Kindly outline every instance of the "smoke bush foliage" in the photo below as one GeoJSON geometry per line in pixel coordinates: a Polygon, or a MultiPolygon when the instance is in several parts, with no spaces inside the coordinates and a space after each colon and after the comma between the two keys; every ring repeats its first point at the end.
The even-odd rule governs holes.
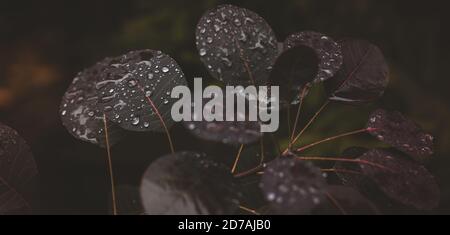
{"type": "MultiPolygon", "coordinates": [[[[351,104],[356,108],[380,98],[388,85],[389,69],[379,48],[368,41],[348,38],[337,40],[318,32],[308,31],[297,32],[280,41],[268,23],[254,11],[230,5],[222,5],[206,12],[201,18],[195,30],[198,55],[212,77],[218,80],[224,85],[275,85],[280,87],[282,111],[290,114],[291,108],[298,108],[293,127],[286,136],[290,143],[282,149],[274,135],[255,133],[255,123],[229,122],[186,122],[183,126],[201,141],[212,142],[235,149],[237,154],[224,161],[208,154],[189,151],[175,151],[170,133],[173,122],[170,116],[170,108],[174,101],[169,94],[174,86],[187,84],[186,78],[176,61],[161,51],[148,49],[129,52],[115,58],[107,58],[84,70],[77,75],[62,99],[60,113],[63,124],[75,138],[106,148],[110,165],[113,214],[235,214],[242,213],[265,214],[377,214],[406,209],[420,211],[430,210],[438,206],[440,193],[434,178],[424,165],[433,155],[433,136],[425,132],[415,123],[400,113],[379,109],[369,115],[366,127],[323,139],[304,146],[298,146],[297,142],[326,106],[335,103],[351,104]],[[110,146],[120,143],[129,131],[165,132],[171,152],[153,162],[143,174],[141,187],[114,187],[110,146]],[[392,148],[370,149],[355,146],[333,156],[304,156],[305,150],[336,139],[359,134],[369,134],[392,148]],[[296,127],[303,102],[312,87],[324,85],[328,100],[301,130],[296,127]],[[241,158],[245,154],[259,164],[238,173],[241,158]],[[333,163],[331,168],[323,168],[324,163],[333,163]]],[[[0,214],[32,213],[33,206],[29,197],[37,171],[31,152],[17,133],[8,127],[0,124],[0,214]]]]}

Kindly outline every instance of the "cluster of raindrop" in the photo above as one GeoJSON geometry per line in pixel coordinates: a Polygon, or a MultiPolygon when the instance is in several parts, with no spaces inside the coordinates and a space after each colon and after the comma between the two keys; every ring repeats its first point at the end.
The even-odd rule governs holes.
{"type": "Polygon", "coordinates": [[[367,123],[368,128],[372,128],[374,131],[369,132],[379,140],[387,143],[411,156],[417,160],[423,160],[430,156],[434,153],[433,146],[434,137],[431,135],[422,131],[418,125],[412,121],[406,118],[400,112],[391,112],[380,109],[375,111],[370,115],[368,125],[367,123]]]}
{"type": "Polygon", "coordinates": [[[319,70],[313,82],[322,82],[334,76],[335,73],[340,69],[343,62],[343,56],[341,50],[341,46],[331,38],[323,34],[317,32],[311,31],[305,31],[290,35],[285,41],[284,44],[285,51],[295,47],[299,45],[307,46],[315,50],[316,53],[320,60],[319,65],[319,70]]]}
{"type": "Polygon", "coordinates": [[[105,142],[105,116],[111,145],[119,140],[123,129],[134,131],[160,131],[164,130],[158,115],[159,113],[169,127],[173,120],[167,115],[170,115],[171,93],[173,87],[186,84],[183,72],[173,59],[159,51],[146,50],[132,51],[124,55],[113,58],[107,58],[78,74],[63,97],[60,108],[60,115],[67,130],[78,139],[103,146],[105,142]]]}
{"type": "Polygon", "coordinates": [[[278,49],[277,40],[274,33],[269,25],[257,14],[249,10],[229,5],[223,5],[207,12],[199,21],[196,32],[196,44],[202,61],[214,77],[229,84],[240,84],[247,83],[251,84],[253,79],[257,83],[261,83],[267,80],[269,73],[278,54],[278,49]]]}
{"type": "Polygon", "coordinates": [[[326,182],[320,170],[312,165],[312,163],[303,161],[297,161],[293,159],[285,157],[281,157],[269,163],[265,171],[260,185],[265,195],[266,200],[271,203],[271,206],[274,213],[278,212],[297,214],[297,213],[304,214],[308,213],[315,207],[321,203],[324,198],[325,192],[326,182]]]}
{"type": "Polygon", "coordinates": [[[171,123],[171,119],[167,117],[167,113],[170,113],[171,93],[173,87],[180,85],[186,85],[184,75],[178,65],[173,59],[159,51],[144,50],[142,51],[132,51],[120,57],[116,58],[117,62],[111,65],[110,73],[104,75],[96,85],[96,90],[100,94],[98,100],[99,107],[107,116],[111,121],[126,129],[136,131],[164,131],[158,116],[159,111],[167,123],[171,123]]]}
{"type": "Polygon", "coordinates": [[[95,144],[102,144],[104,141],[104,129],[103,116],[97,106],[97,102],[98,96],[95,87],[100,74],[105,70],[107,65],[111,60],[107,58],[102,61],[89,68],[88,68],[77,74],[62,99],[60,107],[60,114],[63,124],[70,133],[76,138],[95,144]]]}

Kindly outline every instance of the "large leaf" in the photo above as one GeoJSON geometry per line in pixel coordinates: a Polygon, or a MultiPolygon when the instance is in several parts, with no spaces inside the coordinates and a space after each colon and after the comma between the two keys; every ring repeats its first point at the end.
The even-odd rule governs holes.
{"type": "MultiPolygon", "coordinates": [[[[270,85],[279,86],[280,88],[280,98],[282,102],[284,102],[283,106],[288,105],[297,100],[302,94],[303,87],[305,90],[316,76],[318,72],[319,59],[315,51],[308,47],[300,45],[299,46],[293,47],[287,50],[283,51],[277,59],[270,76],[270,85]]],[[[306,95],[306,91],[302,95],[306,95]]]]}
{"type": "Polygon", "coordinates": [[[180,152],[170,155],[164,156],[152,163],[146,171],[143,177],[140,191],[143,204],[146,214],[181,214],[185,215],[214,214],[231,214],[236,212],[240,197],[235,185],[229,169],[215,162],[204,155],[190,152],[180,152]]]}
{"type": "MultiPolygon", "coordinates": [[[[101,73],[103,73],[107,66],[111,61],[111,59],[107,58],[93,66],[84,70],[77,75],[63,97],[60,107],[60,114],[63,124],[69,132],[71,134],[78,139],[102,146],[105,146],[105,136],[103,114],[98,108],[97,102],[98,96],[95,86],[99,78],[101,73]]],[[[118,142],[121,138],[123,134],[120,128],[110,122],[107,122],[109,142],[112,145],[118,142]]]]}
{"type": "Polygon", "coordinates": [[[344,59],[343,64],[341,68],[332,79],[326,80],[325,85],[326,89],[330,96],[330,100],[338,101],[348,103],[363,103],[372,101],[377,99],[383,95],[384,91],[388,84],[389,76],[388,78],[389,69],[381,52],[378,47],[366,41],[360,40],[348,39],[341,42],[341,48],[344,59]]]}
{"type": "Polygon", "coordinates": [[[264,172],[261,183],[261,187],[264,193],[266,199],[270,204],[270,213],[279,214],[308,214],[316,206],[320,204],[325,197],[325,192],[326,182],[320,170],[309,162],[301,161],[286,157],[280,157],[269,163],[264,172]]]}
{"type": "Polygon", "coordinates": [[[29,147],[24,140],[20,137],[16,131],[7,126],[0,123],[0,214],[30,214],[32,210],[30,202],[33,198],[33,193],[36,188],[36,178],[38,173],[35,161],[29,147]]]}
{"type": "Polygon", "coordinates": [[[413,207],[420,210],[428,210],[437,207],[439,203],[440,191],[436,183],[434,178],[425,167],[413,161],[408,160],[399,155],[384,149],[374,149],[367,152],[358,159],[376,164],[380,166],[360,164],[361,172],[370,179],[390,198],[405,205],[413,207]]]}
{"type": "Polygon", "coordinates": [[[343,57],[341,52],[340,45],[331,38],[321,33],[316,32],[312,31],[303,31],[291,35],[285,40],[284,45],[284,49],[287,50],[291,49],[300,45],[309,47],[313,49],[317,55],[319,59],[318,66],[318,72],[316,76],[313,81],[315,83],[321,82],[326,80],[332,77],[340,68],[343,62],[343,57]]]}
{"type": "Polygon", "coordinates": [[[253,84],[261,84],[266,82],[270,71],[278,54],[278,48],[276,36],[270,27],[263,18],[250,10],[230,5],[221,5],[214,9],[210,10],[204,14],[197,25],[196,36],[196,43],[201,59],[213,77],[222,81],[228,84],[240,85],[253,84]]]}
{"type": "Polygon", "coordinates": [[[328,196],[328,200],[324,200],[324,202],[314,209],[314,214],[328,214],[326,215],[335,214],[358,215],[370,215],[379,214],[379,212],[375,205],[356,190],[350,187],[340,186],[328,186],[327,190],[328,196]]]}
{"type": "Polygon", "coordinates": [[[187,84],[183,73],[177,63],[169,56],[159,51],[147,50],[133,51],[109,61],[101,75],[100,80],[96,85],[98,95],[98,105],[101,111],[105,113],[110,120],[125,129],[133,131],[165,131],[159,116],[159,114],[169,128],[174,122],[170,115],[172,104],[176,101],[171,96],[172,89],[177,86],[187,84]]]}
{"type": "Polygon", "coordinates": [[[380,109],[372,113],[369,118],[368,127],[375,130],[370,132],[370,133],[380,140],[398,149],[414,158],[415,160],[422,161],[429,159],[433,152],[433,143],[434,137],[430,134],[425,132],[414,122],[406,118],[399,112],[391,112],[380,109]]]}

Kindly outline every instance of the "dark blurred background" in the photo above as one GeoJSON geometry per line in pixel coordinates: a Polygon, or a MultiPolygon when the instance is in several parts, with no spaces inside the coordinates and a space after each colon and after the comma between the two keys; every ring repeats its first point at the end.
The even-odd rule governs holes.
{"type": "MultiPolygon", "coordinates": [[[[29,143],[35,155],[41,175],[42,213],[105,213],[108,209],[108,184],[105,165],[105,150],[76,140],[62,126],[58,111],[61,97],[77,72],[103,58],[122,54],[130,50],[147,48],[161,50],[175,58],[183,69],[188,79],[198,76],[208,76],[199,59],[195,45],[195,26],[204,11],[222,3],[230,3],[251,9],[266,19],[275,31],[280,41],[294,31],[313,30],[325,33],[335,38],[352,37],[366,39],[379,46],[384,53],[391,69],[391,84],[384,97],[378,103],[363,107],[336,105],[327,110],[305,136],[305,142],[363,126],[369,110],[375,107],[383,107],[399,110],[419,123],[422,127],[436,136],[437,142],[435,158],[428,167],[436,176],[442,189],[442,205],[433,213],[450,213],[450,80],[448,76],[450,59],[448,23],[450,17],[444,1],[400,1],[354,0],[325,1],[313,0],[257,1],[246,0],[236,1],[199,0],[195,1],[153,1],[147,0],[109,1],[105,0],[79,1],[46,0],[36,1],[18,1],[2,1],[0,9],[0,121],[16,129],[29,143]]],[[[113,148],[113,158],[117,180],[119,185],[137,185],[144,170],[153,159],[168,152],[164,135],[146,134],[131,134],[128,138],[113,148]]],[[[325,145],[319,153],[336,154],[351,145],[377,145],[368,139],[355,137],[325,145]]],[[[173,129],[175,142],[178,149],[192,149],[201,147],[182,127],[178,126],[173,129]]],[[[311,115],[320,104],[322,98],[309,98],[304,116],[311,115]]]]}

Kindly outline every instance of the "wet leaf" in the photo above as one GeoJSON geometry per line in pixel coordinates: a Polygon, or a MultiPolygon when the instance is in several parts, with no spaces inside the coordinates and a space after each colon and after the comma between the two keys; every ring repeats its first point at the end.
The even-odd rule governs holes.
{"type": "MultiPolygon", "coordinates": [[[[366,183],[364,177],[358,164],[343,162],[336,162],[334,168],[336,170],[337,170],[336,174],[340,179],[344,185],[354,187],[363,187],[366,183]]],[[[369,150],[367,148],[359,147],[350,147],[343,151],[342,155],[347,158],[351,159],[355,159],[361,156],[369,150]]]]}
{"type": "Polygon", "coordinates": [[[226,83],[234,85],[263,84],[267,81],[270,71],[278,54],[278,48],[276,36],[265,20],[255,13],[249,10],[230,5],[221,5],[214,9],[210,10],[204,14],[197,25],[196,36],[196,43],[201,59],[213,77],[226,83]]]}
{"type": "Polygon", "coordinates": [[[230,169],[219,164],[204,155],[190,152],[181,152],[170,155],[164,156],[152,163],[146,171],[143,177],[140,190],[142,200],[146,214],[171,214],[194,215],[217,214],[231,214],[236,212],[240,196],[233,181],[233,177],[230,172],[230,169]]]}
{"type": "Polygon", "coordinates": [[[388,84],[389,78],[388,76],[389,70],[382,53],[378,47],[366,41],[360,40],[348,39],[341,42],[341,48],[344,60],[341,68],[332,79],[326,80],[325,85],[326,89],[330,96],[330,100],[356,104],[361,103],[369,102],[377,99],[383,95],[384,91],[388,84]]]}
{"type": "Polygon", "coordinates": [[[374,149],[369,151],[359,158],[361,160],[371,162],[383,166],[383,168],[370,165],[366,165],[360,164],[361,170],[364,175],[368,177],[390,198],[405,205],[413,207],[420,210],[431,210],[439,205],[440,191],[434,178],[425,167],[413,161],[408,160],[397,154],[383,149],[374,149]]]}
{"type": "Polygon", "coordinates": [[[433,143],[434,137],[430,134],[425,132],[414,122],[406,118],[400,113],[395,111],[391,112],[380,109],[373,112],[370,116],[367,126],[374,129],[374,131],[369,132],[378,139],[388,144],[409,155],[418,161],[423,161],[428,160],[433,153],[433,143]]]}
{"type": "Polygon", "coordinates": [[[314,80],[315,83],[321,82],[326,80],[332,77],[340,68],[343,62],[343,58],[341,50],[340,45],[331,38],[323,34],[317,32],[311,31],[303,31],[291,35],[285,40],[284,45],[285,50],[291,49],[300,45],[306,46],[312,48],[316,53],[319,60],[318,63],[318,72],[314,80]]]}
{"type": "Polygon", "coordinates": [[[327,191],[328,195],[328,200],[324,200],[324,202],[316,208],[314,210],[314,214],[328,214],[326,215],[335,214],[358,215],[374,215],[379,214],[379,212],[375,205],[356,190],[350,187],[340,186],[328,186],[327,191]]]}
{"type": "Polygon", "coordinates": [[[164,131],[161,121],[152,105],[153,104],[169,128],[174,123],[170,115],[172,105],[176,100],[171,98],[172,89],[177,86],[187,84],[183,73],[177,63],[169,56],[159,51],[147,50],[140,51],[132,51],[124,55],[113,59],[109,62],[96,85],[97,91],[99,93],[98,102],[99,109],[106,114],[109,120],[117,124],[124,129],[132,131],[164,131]]]}
{"type": "Polygon", "coordinates": [[[280,88],[280,100],[286,103],[283,105],[290,104],[301,97],[303,88],[311,83],[316,76],[319,68],[318,69],[319,60],[314,50],[308,47],[300,45],[283,51],[277,59],[270,76],[270,85],[279,86],[280,88]]]}
{"type": "Polygon", "coordinates": [[[30,201],[33,199],[33,193],[36,188],[36,180],[38,173],[35,161],[30,149],[24,140],[20,137],[16,131],[5,125],[0,123],[0,214],[30,214],[32,210],[30,201]]]}
{"type": "MultiPolygon", "coordinates": [[[[98,95],[95,86],[99,78],[101,73],[103,73],[111,59],[107,58],[93,66],[82,71],[75,77],[62,99],[60,107],[60,114],[63,124],[70,134],[78,139],[105,147],[105,135],[103,117],[104,119],[103,113],[98,109],[97,100],[98,95]]],[[[108,121],[107,123],[110,145],[113,145],[119,141],[123,135],[123,133],[120,128],[108,121]]]]}
{"type": "MultiPolygon", "coordinates": [[[[223,121],[207,121],[204,119],[201,121],[190,121],[184,122],[184,126],[194,135],[199,138],[204,140],[218,142],[225,144],[236,145],[253,143],[259,140],[263,135],[261,128],[260,122],[256,121],[249,121],[249,117],[248,112],[244,113],[235,108],[234,113],[234,121],[227,121],[225,117],[223,121]],[[241,117],[244,121],[238,121],[238,117],[241,117]]],[[[232,112],[228,111],[226,105],[224,108],[223,104],[218,104],[213,108],[216,113],[220,108],[224,116],[232,112]]],[[[208,103],[209,99],[204,99],[203,103],[208,103]]],[[[193,113],[192,120],[195,120],[195,113],[193,113]]],[[[247,103],[246,107],[248,107],[247,103]]]]}
{"type": "Polygon", "coordinates": [[[271,203],[270,213],[279,214],[308,214],[314,207],[318,205],[324,200],[326,183],[321,171],[309,162],[296,160],[285,157],[279,157],[279,158],[269,163],[264,172],[261,183],[261,187],[264,193],[266,200],[271,203]]]}

